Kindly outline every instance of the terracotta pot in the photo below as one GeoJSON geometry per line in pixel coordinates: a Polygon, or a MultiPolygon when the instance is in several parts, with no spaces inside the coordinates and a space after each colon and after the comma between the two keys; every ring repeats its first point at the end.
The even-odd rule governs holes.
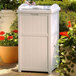
{"type": "Polygon", "coordinates": [[[14,63],[18,61],[18,47],[16,46],[0,46],[0,54],[1,58],[4,63],[14,63]]]}

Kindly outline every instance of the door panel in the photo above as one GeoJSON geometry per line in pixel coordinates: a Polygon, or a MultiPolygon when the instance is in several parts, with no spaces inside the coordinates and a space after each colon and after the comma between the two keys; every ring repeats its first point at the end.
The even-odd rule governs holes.
{"type": "Polygon", "coordinates": [[[20,18],[21,21],[19,25],[21,26],[19,26],[20,28],[20,34],[23,35],[38,35],[36,34],[40,35],[44,35],[47,34],[47,16],[41,15],[43,16],[39,15],[41,16],[37,15],[39,16],[34,15],[36,16],[32,15],[34,16],[30,15],[26,15],[22,14],[20,18]]]}
{"type": "Polygon", "coordinates": [[[21,37],[20,40],[21,38],[21,42],[19,43],[23,43],[21,45],[21,49],[20,50],[22,53],[22,62],[21,60],[22,64],[22,68],[25,68],[26,71],[47,71],[47,37],[21,37]]]}

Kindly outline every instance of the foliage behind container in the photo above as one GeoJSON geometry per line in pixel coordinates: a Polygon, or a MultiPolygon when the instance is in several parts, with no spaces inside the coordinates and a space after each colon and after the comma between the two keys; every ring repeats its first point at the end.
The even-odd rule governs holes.
{"type": "Polygon", "coordinates": [[[72,2],[70,6],[69,5],[69,9],[72,11],[75,11],[76,13],[76,1],[75,1],[73,2],[72,2]]]}
{"type": "Polygon", "coordinates": [[[66,23],[70,20],[72,23],[72,24],[76,23],[76,13],[71,11],[69,12],[70,11],[64,12],[66,11],[61,11],[60,14],[60,20],[59,25],[60,23],[59,27],[60,25],[60,31],[67,31],[69,29],[67,27],[68,23],[66,23]]]}
{"type": "Polygon", "coordinates": [[[39,5],[51,5],[56,3],[57,4],[61,7],[62,10],[70,10],[68,8],[70,5],[70,3],[68,2],[56,1],[36,1],[36,4],[39,5]]]}
{"type": "Polygon", "coordinates": [[[56,3],[57,4],[61,7],[61,11],[62,10],[68,11],[67,10],[76,12],[76,1],[72,2],[68,1],[67,3],[66,0],[64,1],[36,1],[36,4],[39,5],[51,5],[56,3]]]}
{"type": "Polygon", "coordinates": [[[9,9],[13,10],[17,9],[20,4],[24,2],[24,0],[0,0],[0,10],[3,9],[9,9]]]}

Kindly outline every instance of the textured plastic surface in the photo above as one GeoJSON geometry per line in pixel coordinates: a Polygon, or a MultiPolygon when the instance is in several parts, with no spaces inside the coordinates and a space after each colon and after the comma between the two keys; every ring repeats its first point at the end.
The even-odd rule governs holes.
{"type": "Polygon", "coordinates": [[[29,11],[33,13],[38,12],[36,13],[41,13],[43,10],[43,13],[47,12],[48,13],[52,13],[56,12],[60,10],[60,7],[56,4],[51,5],[53,6],[44,6],[36,5],[32,5],[22,4],[20,7],[19,5],[18,12],[24,11],[27,12],[27,10],[29,14],[29,11]]]}
{"type": "Polygon", "coordinates": [[[22,71],[35,71],[46,72],[51,73],[55,68],[56,60],[55,56],[59,54],[55,51],[59,49],[57,45],[57,44],[59,37],[59,13],[60,7],[56,4],[55,4],[51,6],[36,6],[30,7],[29,5],[27,9],[26,10],[26,6],[24,4],[20,6],[18,10],[18,22],[19,38],[19,69],[20,73],[22,71]],[[46,7],[46,9],[43,8],[46,7]],[[23,7],[24,5],[25,7],[23,7]]]}

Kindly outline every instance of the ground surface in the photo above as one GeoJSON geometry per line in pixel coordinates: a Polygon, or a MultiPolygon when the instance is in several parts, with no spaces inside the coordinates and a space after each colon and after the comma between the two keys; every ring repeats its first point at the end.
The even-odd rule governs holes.
{"type": "MultiPolygon", "coordinates": [[[[49,73],[41,73],[29,72],[20,72],[22,73],[18,72],[18,63],[8,64],[3,63],[0,59],[0,76],[59,76],[54,70],[53,73],[50,75],[47,74],[49,73]]],[[[71,76],[76,76],[76,68],[75,66],[75,70],[74,74],[71,74],[71,76]]]]}
{"type": "Polygon", "coordinates": [[[46,73],[40,73],[28,72],[23,72],[19,73],[18,70],[18,64],[17,63],[11,64],[6,64],[1,61],[0,62],[0,76],[56,76],[58,75],[54,72],[50,75],[49,75],[46,73]]]}

